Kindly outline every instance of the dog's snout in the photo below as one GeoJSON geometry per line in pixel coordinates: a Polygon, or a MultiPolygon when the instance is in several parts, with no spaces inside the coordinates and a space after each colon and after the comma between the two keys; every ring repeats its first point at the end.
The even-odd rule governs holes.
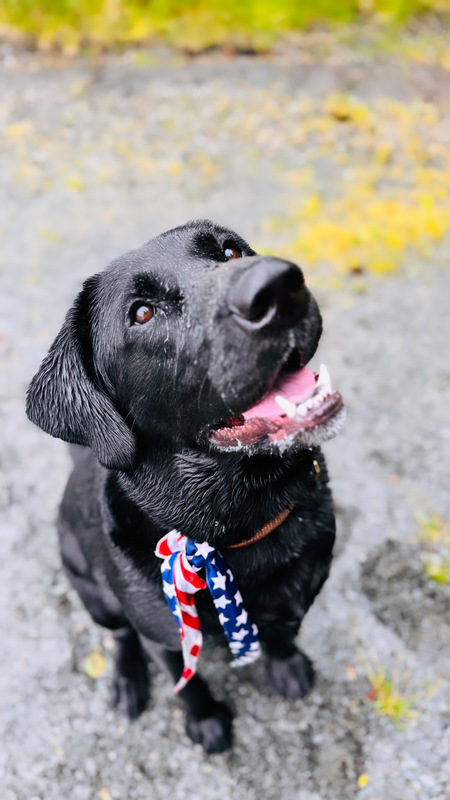
{"type": "Polygon", "coordinates": [[[283,328],[288,327],[305,314],[309,295],[304,283],[303,273],[295,264],[273,257],[258,258],[251,267],[241,274],[230,290],[228,297],[228,305],[239,324],[249,330],[265,328],[283,328]]]}

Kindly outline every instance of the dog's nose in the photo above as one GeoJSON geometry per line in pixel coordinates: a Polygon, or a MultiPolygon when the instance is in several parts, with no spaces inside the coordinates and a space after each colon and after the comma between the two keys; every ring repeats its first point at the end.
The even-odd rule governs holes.
{"type": "Polygon", "coordinates": [[[305,286],[303,274],[298,265],[273,257],[263,257],[251,260],[256,262],[241,275],[232,286],[228,296],[228,306],[241,326],[249,330],[265,328],[283,328],[288,327],[305,314],[308,303],[309,293],[305,286]]]}

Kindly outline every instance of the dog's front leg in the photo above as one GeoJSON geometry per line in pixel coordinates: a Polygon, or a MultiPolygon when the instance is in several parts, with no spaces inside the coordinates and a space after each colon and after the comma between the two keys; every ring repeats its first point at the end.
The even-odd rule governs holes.
{"type": "MultiPolygon", "coordinates": [[[[230,748],[232,744],[232,713],[226,704],[215,700],[212,696],[208,686],[198,675],[194,675],[179,693],[179,697],[186,709],[187,719],[186,731],[194,743],[200,743],[208,753],[218,753],[230,748]]],[[[177,682],[181,675],[183,668],[183,659],[181,651],[170,650],[161,643],[156,643],[141,635],[142,647],[155,663],[170,675],[173,681],[177,682]]]]}

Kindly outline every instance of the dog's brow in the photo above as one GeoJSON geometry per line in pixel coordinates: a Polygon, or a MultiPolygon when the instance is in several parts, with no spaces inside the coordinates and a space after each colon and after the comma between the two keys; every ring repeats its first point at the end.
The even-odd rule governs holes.
{"type": "Polygon", "coordinates": [[[148,273],[141,273],[134,275],[132,283],[132,294],[137,297],[152,299],[165,299],[173,302],[180,303],[183,298],[179,287],[148,273]]]}
{"type": "Polygon", "coordinates": [[[209,232],[199,231],[193,237],[188,248],[190,254],[196,258],[208,259],[216,261],[226,261],[221,246],[214,235],[209,232]]]}

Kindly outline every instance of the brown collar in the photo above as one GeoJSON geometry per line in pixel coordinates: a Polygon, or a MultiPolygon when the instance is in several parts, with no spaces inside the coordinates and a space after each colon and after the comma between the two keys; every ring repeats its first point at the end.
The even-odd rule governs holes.
{"type": "Polygon", "coordinates": [[[279,526],[289,515],[294,507],[295,503],[293,501],[286,510],[283,511],[274,519],[263,526],[251,539],[229,546],[229,549],[236,548],[249,545],[263,538],[279,526]]]}

